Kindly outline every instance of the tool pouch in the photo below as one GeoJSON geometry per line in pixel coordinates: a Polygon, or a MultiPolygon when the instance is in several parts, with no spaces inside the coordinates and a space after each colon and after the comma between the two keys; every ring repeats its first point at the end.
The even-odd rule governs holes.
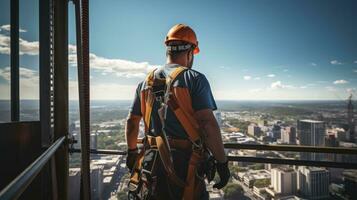
{"type": "Polygon", "coordinates": [[[155,150],[147,150],[143,156],[143,159],[141,160],[140,167],[138,174],[138,178],[137,181],[130,180],[128,187],[129,190],[128,195],[128,199],[131,200],[148,200],[156,191],[157,180],[156,175],[156,168],[158,156],[158,152],[155,150]]]}

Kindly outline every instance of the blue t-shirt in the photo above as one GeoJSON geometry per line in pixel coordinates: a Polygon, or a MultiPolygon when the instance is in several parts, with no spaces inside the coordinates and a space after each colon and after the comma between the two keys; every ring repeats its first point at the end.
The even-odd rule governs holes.
{"type": "MultiPolygon", "coordinates": [[[[216,110],[217,108],[215,101],[213,97],[209,83],[205,76],[201,73],[191,69],[189,69],[180,74],[179,74],[173,83],[173,87],[180,87],[187,88],[191,96],[192,103],[192,107],[194,111],[198,111],[204,109],[209,109],[216,110]]],[[[187,134],[182,126],[171,109],[168,107],[165,123],[165,131],[167,135],[173,138],[188,138],[187,134]]],[[[157,132],[161,131],[162,126],[158,115],[157,111],[160,107],[158,102],[154,101],[153,107],[151,115],[150,128],[149,134],[155,136],[157,132]]],[[[136,91],[135,96],[133,103],[129,112],[134,115],[142,116],[141,109],[141,103],[140,95],[141,91],[146,88],[145,81],[138,84],[136,91]]],[[[172,72],[176,68],[180,66],[176,64],[168,64],[164,66],[159,68],[155,72],[155,77],[159,78],[163,78],[172,72]]]]}

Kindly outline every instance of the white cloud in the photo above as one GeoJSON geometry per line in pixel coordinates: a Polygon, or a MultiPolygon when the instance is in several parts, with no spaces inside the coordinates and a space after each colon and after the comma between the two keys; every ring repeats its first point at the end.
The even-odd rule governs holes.
{"type": "Polygon", "coordinates": [[[232,69],[230,67],[224,66],[219,66],[220,69],[232,69]]]}
{"type": "MultiPolygon", "coordinates": [[[[133,99],[135,93],[136,85],[126,85],[114,83],[102,83],[100,84],[91,84],[90,89],[90,98],[93,100],[117,100],[119,99],[124,100],[133,99]]],[[[69,98],[72,100],[78,100],[78,82],[76,81],[69,81],[69,98]]]]}
{"type": "Polygon", "coordinates": [[[357,60],[353,62],[355,63],[356,64],[357,64],[357,60]]]}
{"type": "Polygon", "coordinates": [[[309,64],[312,66],[317,66],[317,64],[313,62],[309,64]]]}
{"type": "Polygon", "coordinates": [[[252,78],[253,77],[247,75],[242,78],[245,80],[251,80],[252,78]]]}
{"type": "MultiPolygon", "coordinates": [[[[37,71],[28,68],[22,67],[21,66],[19,70],[20,78],[20,92],[21,98],[26,99],[38,99],[39,97],[39,76],[37,71]]],[[[10,67],[6,67],[2,69],[0,69],[0,77],[4,79],[9,83],[7,84],[0,84],[1,91],[0,95],[0,99],[9,99],[10,91],[10,67]]]]}
{"type": "Polygon", "coordinates": [[[282,70],[285,72],[286,72],[290,71],[287,69],[282,70]]]}
{"type": "Polygon", "coordinates": [[[271,78],[275,77],[275,74],[268,74],[267,77],[271,78]]]}
{"type": "Polygon", "coordinates": [[[259,88],[255,88],[257,89],[253,89],[248,92],[252,93],[258,93],[263,91],[263,89],[259,88]]]}
{"type": "Polygon", "coordinates": [[[281,82],[281,81],[277,81],[272,83],[271,84],[270,88],[273,89],[286,89],[284,88],[288,89],[292,89],[296,88],[295,86],[291,85],[286,85],[281,82]]]}
{"type": "Polygon", "coordinates": [[[343,63],[337,60],[333,60],[329,62],[333,65],[342,65],[343,63]]]}
{"type": "MultiPolygon", "coordinates": [[[[119,77],[134,78],[144,78],[147,72],[159,66],[152,65],[147,62],[137,62],[120,59],[114,59],[98,56],[94,53],[90,53],[90,68],[95,69],[102,71],[103,76],[105,74],[112,73],[119,77]]],[[[38,55],[39,51],[39,42],[35,41],[31,42],[20,38],[19,43],[20,41],[20,55],[38,55]]],[[[0,54],[10,54],[10,37],[2,34],[0,34],[0,54]]],[[[68,48],[69,56],[69,62],[71,66],[76,66],[77,61],[76,58],[76,46],[69,44],[68,48]]]]}
{"type": "Polygon", "coordinates": [[[254,80],[260,80],[262,78],[258,77],[255,77],[254,80]]]}
{"type": "Polygon", "coordinates": [[[325,89],[329,91],[333,92],[337,91],[337,89],[333,87],[329,86],[326,86],[325,89]]]}
{"type": "MultiPolygon", "coordinates": [[[[10,24],[8,24],[0,26],[0,31],[4,30],[5,31],[10,32],[11,31],[11,27],[10,24]]],[[[27,32],[27,30],[23,29],[22,30],[20,27],[19,32],[27,32]]]]}
{"type": "Polygon", "coordinates": [[[273,82],[271,85],[271,88],[274,89],[283,88],[283,86],[281,82],[282,81],[275,81],[277,82],[273,82]]]}
{"type": "MultiPolygon", "coordinates": [[[[114,59],[102,57],[96,55],[92,53],[90,55],[90,66],[92,69],[96,69],[100,71],[102,71],[102,75],[111,73],[117,75],[115,76],[130,78],[144,78],[148,71],[160,66],[152,65],[151,65],[147,62],[137,62],[119,59],[114,59]]],[[[76,55],[74,54],[70,54],[69,57],[69,62],[71,66],[76,66],[77,61],[76,59],[76,55]]]]}
{"type": "Polygon", "coordinates": [[[337,80],[332,83],[334,84],[346,84],[349,82],[345,80],[337,80]]]}
{"type": "Polygon", "coordinates": [[[352,71],[355,73],[357,73],[357,70],[352,71]]]}
{"type": "MultiPolygon", "coordinates": [[[[134,96],[136,85],[128,85],[113,83],[107,83],[95,84],[91,83],[90,92],[91,99],[100,100],[128,99],[132,99],[134,96]]],[[[22,67],[20,69],[20,94],[22,99],[39,99],[39,75],[37,71],[28,68],[22,67]]],[[[10,88],[9,84],[10,80],[10,67],[6,67],[4,68],[0,68],[0,77],[4,79],[9,83],[5,84],[0,84],[0,99],[10,99],[10,88]]],[[[69,80],[69,99],[78,99],[78,81],[69,80]]]]}
{"type": "MultiPolygon", "coordinates": [[[[19,41],[19,54],[22,55],[38,55],[39,53],[39,42],[37,41],[28,41],[20,38],[19,41]]],[[[7,36],[3,34],[0,34],[0,54],[10,54],[10,36],[7,36]]]]}

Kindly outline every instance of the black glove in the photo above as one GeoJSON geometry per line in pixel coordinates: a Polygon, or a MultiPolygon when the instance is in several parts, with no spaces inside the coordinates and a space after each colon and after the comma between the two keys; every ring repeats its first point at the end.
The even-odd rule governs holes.
{"type": "Polygon", "coordinates": [[[138,150],[137,148],[133,149],[128,149],[128,151],[126,161],[126,166],[128,167],[131,172],[132,170],[132,169],[134,166],[138,156],[139,155],[138,150]]]}
{"type": "Polygon", "coordinates": [[[215,188],[220,189],[224,187],[227,184],[230,177],[230,172],[228,166],[228,161],[224,162],[226,163],[221,163],[217,161],[216,166],[217,172],[220,178],[220,182],[217,183],[212,186],[215,188]]]}

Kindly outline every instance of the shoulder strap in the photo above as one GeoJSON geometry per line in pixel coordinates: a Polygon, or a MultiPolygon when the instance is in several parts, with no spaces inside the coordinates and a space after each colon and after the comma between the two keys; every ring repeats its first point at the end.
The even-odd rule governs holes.
{"type": "MultiPolygon", "coordinates": [[[[186,100],[190,93],[184,93],[176,92],[172,85],[172,84],[180,74],[188,69],[188,68],[180,66],[173,70],[170,74],[166,76],[167,92],[165,95],[165,101],[172,110],[182,126],[185,130],[188,135],[190,140],[193,142],[200,138],[199,127],[197,122],[193,116],[192,117],[192,112],[188,111],[187,106],[182,105],[188,102],[182,102],[182,100],[186,100]],[[182,99],[179,102],[178,99],[182,99]]],[[[141,95],[141,108],[144,119],[145,127],[147,131],[149,127],[152,108],[153,102],[153,98],[151,93],[150,95],[150,90],[145,90],[141,95]]],[[[145,80],[148,87],[152,87],[154,84],[154,75],[155,69],[149,73],[145,80]]]]}
{"type": "MultiPolygon", "coordinates": [[[[189,137],[189,138],[193,143],[200,138],[199,129],[198,124],[193,115],[193,112],[188,111],[188,107],[183,105],[184,104],[188,105],[188,102],[186,102],[178,101],[178,99],[189,101],[188,100],[189,93],[176,92],[176,91],[172,86],[172,84],[179,74],[188,69],[189,68],[183,67],[177,67],[166,79],[167,86],[169,89],[170,93],[171,94],[164,97],[169,99],[165,100],[165,101],[175,114],[175,115],[185,130],[189,137]]],[[[190,108],[193,105],[189,105],[190,108]]]]}
{"type": "MultiPolygon", "coordinates": [[[[152,95],[151,92],[153,91],[146,89],[142,90],[140,95],[141,105],[141,111],[144,121],[145,129],[145,133],[147,133],[149,129],[151,114],[153,104],[154,100],[152,95]]],[[[154,82],[154,72],[157,70],[155,69],[148,74],[145,80],[145,84],[150,88],[153,86],[154,82]]]]}

